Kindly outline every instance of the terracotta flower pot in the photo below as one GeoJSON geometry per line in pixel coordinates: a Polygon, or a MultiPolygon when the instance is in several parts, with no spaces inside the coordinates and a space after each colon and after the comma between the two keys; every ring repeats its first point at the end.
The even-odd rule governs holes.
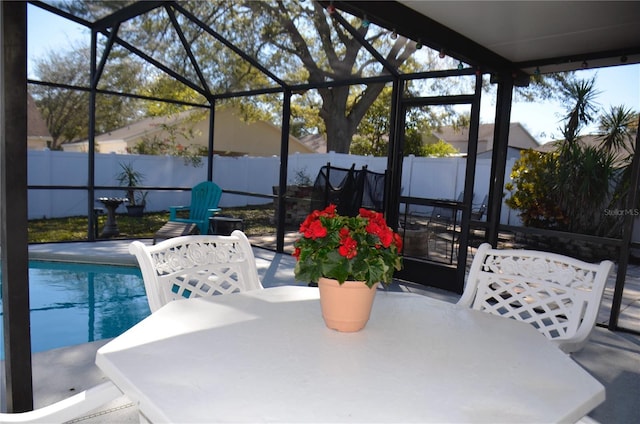
{"type": "Polygon", "coordinates": [[[364,282],[358,281],[346,281],[341,285],[336,279],[320,278],[318,282],[318,286],[320,291],[320,300],[323,318],[327,327],[342,332],[356,332],[364,328],[369,319],[372,306],[377,290],[377,284],[370,289],[364,282]]]}

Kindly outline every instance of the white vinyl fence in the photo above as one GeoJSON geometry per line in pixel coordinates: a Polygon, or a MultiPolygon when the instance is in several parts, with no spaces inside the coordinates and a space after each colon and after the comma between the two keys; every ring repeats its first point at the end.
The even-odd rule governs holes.
{"type": "MultiPolygon", "coordinates": [[[[135,169],[144,175],[143,185],[153,187],[190,187],[206,179],[206,166],[196,167],[187,164],[180,158],[165,156],[96,154],[95,167],[95,186],[119,186],[116,177],[121,170],[120,164],[132,164],[135,169]]],[[[402,195],[414,197],[456,199],[464,186],[465,158],[429,158],[409,156],[405,158],[402,182],[402,195]]],[[[215,156],[213,166],[213,181],[226,190],[272,195],[274,186],[278,186],[280,157],[227,157],[215,156]]],[[[50,151],[28,151],[28,184],[50,186],[85,186],[88,182],[87,153],[50,151]]],[[[86,215],[88,202],[86,190],[49,190],[31,189],[29,193],[29,219],[86,215]]],[[[365,165],[373,172],[384,172],[387,165],[387,158],[330,153],[324,154],[294,154],[289,157],[288,168],[289,183],[293,184],[300,174],[304,174],[313,182],[322,166],[330,162],[332,166],[350,168],[355,162],[357,170],[365,165]]],[[[189,205],[190,192],[153,190],[147,196],[147,211],[163,211],[174,205],[189,205]]],[[[474,203],[480,203],[488,192],[490,159],[479,159],[477,165],[474,203]]],[[[219,204],[223,208],[271,203],[271,199],[260,197],[224,193],[219,204]]],[[[125,197],[124,190],[97,190],[94,197],[125,197]]],[[[504,206],[501,221],[517,225],[519,221],[515,213],[504,206]]],[[[507,171],[514,165],[512,160],[507,166],[507,171]]],[[[94,206],[101,206],[98,201],[93,201],[94,206]]]]}

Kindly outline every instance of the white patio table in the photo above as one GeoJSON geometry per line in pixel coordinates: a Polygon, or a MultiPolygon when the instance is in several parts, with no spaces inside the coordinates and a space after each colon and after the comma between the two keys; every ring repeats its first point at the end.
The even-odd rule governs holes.
{"type": "Polygon", "coordinates": [[[322,321],[317,288],[287,286],[230,295],[171,302],[98,350],[96,364],[132,401],[137,402],[143,419],[153,422],[346,422],[531,423],[576,422],[605,399],[604,387],[570,358],[529,325],[414,294],[378,291],[371,318],[365,329],[356,333],[340,333],[326,328],[322,321]]]}

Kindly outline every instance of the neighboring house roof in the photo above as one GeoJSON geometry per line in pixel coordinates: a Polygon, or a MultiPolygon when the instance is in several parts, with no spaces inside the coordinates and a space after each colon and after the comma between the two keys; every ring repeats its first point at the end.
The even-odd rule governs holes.
{"type": "MultiPolygon", "coordinates": [[[[589,134],[578,137],[578,142],[583,145],[592,146],[599,146],[602,141],[602,137],[594,134],[589,134]]],[[[558,144],[562,143],[565,140],[554,140],[541,145],[537,150],[543,152],[550,152],[555,150],[558,148],[558,144]]]]}
{"type": "Polygon", "coordinates": [[[171,116],[172,117],[155,117],[147,118],[118,129],[99,135],[95,137],[95,142],[120,141],[127,141],[135,139],[161,131],[161,125],[170,125],[178,121],[184,113],[183,113],[171,116]]]}
{"type": "Polygon", "coordinates": [[[47,147],[47,143],[53,140],[48,130],[45,120],[44,120],[40,111],[37,107],[35,102],[31,95],[27,93],[27,139],[28,149],[34,149],[41,150],[47,147]]]}
{"type": "Polygon", "coordinates": [[[300,141],[312,149],[317,153],[327,153],[327,144],[326,140],[324,136],[320,134],[311,134],[300,137],[300,141]]]}
{"type": "MultiPolygon", "coordinates": [[[[593,134],[586,134],[588,135],[579,136],[578,141],[581,145],[586,146],[598,147],[602,144],[603,138],[601,135],[593,134]]],[[[543,152],[550,152],[555,151],[558,147],[564,140],[556,140],[549,142],[542,145],[536,150],[543,152]]],[[[632,153],[626,150],[621,149],[615,153],[615,159],[618,164],[624,159],[628,158],[628,156],[632,153]]]]}
{"type": "MultiPolygon", "coordinates": [[[[238,118],[238,113],[230,108],[216,111],[214,130],[214,153],[224,155],[241,155],[248,154],[258,156],[280,155],[281,129],[269,123],[262,121],[246,122],[238,118]]],[[[204,119],[192,122],[187,121],[194,111],[190,110],[166,117],[147,118],[119,129],[97,136],[95,140],[100,152],[105,153],[113,152],[124,154],[141,141],[155,137],[169,137],[165,130],[166,125],[178,124],[193,131],[193,138],[184,138],[179,130],[175,136],[177,142],[184,145],[195,144],[208,147],[209,119],[204,119]]],[[[300,142],[297,138],[289,136],[289,149],[291,153],[314,153],[313,149],[300,142]]],[[[86,151],[87,141],[64,144],[65,150],[86,151]]]]}
{"type": "MultiPolygon", "coordinates": [[[[465,128],[457,129],[451,126],[441,127],[440,131],[434,131],[434,135],[455,147],[461,153],[467,153],[469,134],[469,128],[465,128]]],[[[534,137],[519,123],[510,123],[508,146],[517,149],[527,149],[531,148],[536,149],[541,146],[534,137]]],[[[478,131],[478,153],[482,153],[493,149],[494,124],[480,124],[478,131]]]]}
{"type": "MultiPolygon", "coordinates": [[[[441,139],[455,147],[461,154],[467,154],[469,128],[457,129],[451,126],[444,126],[438,131],[434,131],[434,136],[430,137],[434,142],[441,139]]],[[[532,148],[537,150],[541,146],[533,136],[519,123],[510,124],[509,147],[517,151],[532,148]]],[[[492,150],[493,144],[494,124],[481,124],[479,127],[478,140],[478,155],[492,150]]],[[[318,153],[327,153],[327,148],[326,140],[323,135],[316,134],[301,137],[300,141],[316,151],[318,153]]]]}

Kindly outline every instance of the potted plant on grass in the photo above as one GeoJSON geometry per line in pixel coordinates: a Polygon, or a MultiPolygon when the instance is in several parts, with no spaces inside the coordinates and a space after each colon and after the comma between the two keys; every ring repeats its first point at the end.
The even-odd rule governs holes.
{"type": "Polygon", "coordinates": [[[138,171],[134,169],[133,165],[130,161],[129,163],[120,163],[121,171],[116,177],[116,178],[120,185],[127,187],[126,191],[127,205],[126,205],[129,216],[142,217],[146,202],[147,193],[137,189],[144,179],[144,175],[138,171]]]}
{"type": "Polygon", "coordinates": [[[301,236],[294,244],[294,256],[297,260],[294,271],[296,278],[301,281],[318,282],[323,317],[328,327],[340,331],[357,331],[363,328],[368,320],[378,283],[389,284],[392,280],[394,271],[402,269],[402,238],[387,225],[384,217],[381,213],[361,208],[357,217],[342,216],[336,213],[336,206],[332,204],[322,211],[317,210],[308,215],[300,227],[301,236]],[[333,305],[339,301],[351,302],[349,304],[333,305]]]}

